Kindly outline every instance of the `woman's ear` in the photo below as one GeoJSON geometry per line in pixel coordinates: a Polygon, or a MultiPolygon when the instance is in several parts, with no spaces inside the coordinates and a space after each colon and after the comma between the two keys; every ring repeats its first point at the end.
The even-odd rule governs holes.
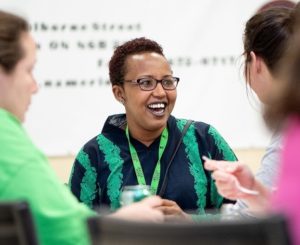
{"type": "Polygon", "coordinates": [[[259,73],[260,73],[262,68],[261,65],[262,67],[261,61],[262,61],[260,57],[259,57],[252,51],[250,52],[251,60],[250,69],[252,69],[252,72],[259,73]]]}
{"type": "Polygon", "coordinates": [[[247,64],[248,68],[247,71],[248,69],[246,76],[247,83],[252,87],[252,83],[259,80],[262,73],[262,59],[258,56],[252,51],[250,53],[250,60],[247,64]]]}
{"type": "Polygon", "coordinates": [[[124,105],[125,104],[124,91],[123,87],[119,85],[113,85],[112,87],[112,91],[116,100],[120,102],[120,103],[124,105]]]}
{"type": "Polygon", "coordinates": [[[4,79],[4,77],[6,74],[6,73],[1,65],[0,66],[0,80],[4,79]]]}
{"type": "Polygon", "coordinates": [[[10,82],[11,83],[8,79],[9,79],[9,75],[1,65],[0,66],[0,81],[2,89],[3,89],[3,86],[9,86],[10,82]]]}

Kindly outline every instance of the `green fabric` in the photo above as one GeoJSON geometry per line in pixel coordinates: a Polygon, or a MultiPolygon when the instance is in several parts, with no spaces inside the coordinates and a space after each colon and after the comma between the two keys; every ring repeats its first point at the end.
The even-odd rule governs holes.
{"type": "Polygon", "coordinates": [[[92,164],[91,163],[88,154],[87,154],[81,149],[78,155],[77,154],[77,159],[85,170],[84,176],[81,183],[81,187],[80,200],[91,208],[93,207],[92,205],[92,201],[93,201],[96,195],[96,182],[97,178],[96,169],[90,165],[92,164]]]}
{"type": "Polygon", "coordinates": [[[17,119],[9,113],[0,109],[0,195],[0,201],[11,201],[24,200],[28,202],[30,206],[36,226],[41,245],[82,245],[89,244],[89,240],[85,224],[86,218],[95,214],[89,209],[85,205],[79,204],[75,198],[63,184],[58,179],[54,172],[49,165],[46,158],[34,145],[17,119]]]}
{"type": "MultiPolygon", "coordinates": [[[[219,153],[223,154],[224,158],[224,160],[229,161],[235,161],[237,160],[235,155],[227,143],[224,139],[218,132],[214,127],[210,126],[208,132],[214,139],[219,153]]],[[[217,207],[220,207],[222,204],[223,198],[219,195],[216,187],[214,183],[215,182],[211,182],[211,189],[210,196],[212,204],[213,204],[217,207]]],[[[208,157],[211,158],[211,156],[208,157]]]]}
{"type": "Polygon", "coordinates": [[[220,208],[223,203],[223,197],[219,194],[216,186],[214,181],[211,181],[210,186],[211,189],[210,194],[210,198],[211,202],[216,208],[220,208]]]}
{"type": "MultiPolygon", "coordinates": [[[[207,192],[207,180],[204,171],[201,158],[199,154],[198,145],[195,135],[195,129],[193,124],[191,124],[184,137],[183,142],[185,146],[185,151],[187,155],[189,162],[189,169],[191,174],[194,178],[194,187],[197,195],[197,199],[198,213],[202,214],[205,213],[206,200],[205,196],[207,192]]],[[[187,122],[188,121],[183,119],[177,121],[178,128],[182,131],[184,127],[187,122]]]]}
{"type": "Polygon", "coordinates": [[[121,190],[122,183],[123,179],[122,168],[124,161],[121,157],[120,155],[121,151],[119,147],[113,143],[101,134],[97,137],[97,141],[99,146],[100,151],[104,152],[105,157],[104,161],[108,164],[110,170],[110,174],[107,180],[107,193],[109,197],[111,205],[111,209],[114,210],[118,209],[120,206],[120,201],[119,201],[121,190]]]}
{"type": "Polygon", "coordinates": [[[222,217],[222,215],[220,214],[210,214],[204,213],[206,214],[191,214],[190,216],[193,222],[194,221],[196,223],[200,223],[204,221],[204,222],[207,221],[220,221],[222,217]]]}
{"type": "Polygon", "coordinates": [[[216,143],[218,149],[223,155],[225,160],[226,159],[228,161],[235,161],[237,160],[235,155],[233,151],[231,149],[227,143],[224,139],[218,132],[214,127],[210,126],[208,132],[214,139],[216,143]]]}

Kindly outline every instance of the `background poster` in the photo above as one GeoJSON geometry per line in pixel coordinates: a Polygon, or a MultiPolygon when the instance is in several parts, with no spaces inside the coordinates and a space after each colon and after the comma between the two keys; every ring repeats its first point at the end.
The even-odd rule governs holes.
{"type": "Polygon", "coordinates": [[[242,38],[244,26],[248,19],[266,1],[258,0],[225,0],[197,0],[181,1],[167,0],[161,1],[129,0],[125,1],[111,0],[87,0],[83,1],[59,0],[44,1],[38,0],[1,0],[0,8],[22,15],[28,19],[39,48],[35,74],[40,87],[39,93],[34,96],[31,107],[27,115],[25,126],[35,143],[49,156],[76,154],[85,142],[99,133],[108,115],[123,112],[123,106],[114,99],[108,79],[108,71],[107,64],[116,45],[133,38],[144,36],[155,40],[162,45],[166,56],[171,62],[174,75],[180,77],[177,102],[172,115],[181,118],[186,118],[213,124],[233,148],[263,147],[268,143],[269,135],[260,117],[260,105],[251,90],[247,92],[243,75],[242,38]]]}

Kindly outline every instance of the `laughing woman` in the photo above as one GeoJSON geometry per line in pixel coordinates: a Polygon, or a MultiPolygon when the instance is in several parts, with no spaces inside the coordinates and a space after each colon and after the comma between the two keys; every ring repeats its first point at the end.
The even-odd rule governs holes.
{"type": "Polygon", "coordinates": [[[209,173],[203,168],[202,157],[204,155],[217,159],[235,160],[236,158],[232,150],[216,130],[211,126],[202,122],[195,122],[170,116],[176,101],[179,78],[175,77],[160,45],[154,41],[144,38],[137,38],[117,47],[109,63],[110,80],[112,84],[112,90],[116,100],[123,104],[126,112],[125,114],[112,115],[108,117],[101,133],[85,144],[76,157],[70,179],[71,190],[77,197],[82,202],[93,208],[106,204],[113,210],[119,208],[119,197],[123,187],[129,185],[145,184],[150,186],[151,192],[164,198],[163,205],[159,208],[169,217],[188,217],[183,210],[194,210],[201,214],[205,213],[205,209],[219,208],[225,200],[217,193],[216,188],[209,173]]]}

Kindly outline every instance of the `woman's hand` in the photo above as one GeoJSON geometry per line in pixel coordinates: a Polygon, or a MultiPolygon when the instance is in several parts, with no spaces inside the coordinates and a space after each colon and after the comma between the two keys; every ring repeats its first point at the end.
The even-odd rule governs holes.
{"type": "Polygon", "coordinates": [[[111,217],[130,220],[137,221],[163,222],[164,220],[164,216],[161,210],[160,210],[156,207],[160,207],[162,205],[163,201],[160,197],[156,196],[152,196],[147,198],[146,198],[139,202],[137,202],[121,208],[113,214],[110,215],[111,217]]]}
{"type": "Polygon", "coordinates": [[[175,201],[168,200],[166,199],[162,199],[162,205],[157,208],[159,210],[165,215],[165,220],[180,220],[182,219],[191,221],[191,217],[182,210],[175,201]]]}
{"type": "Polygon", "coordinates": [[[249,210],[257,213],[264,212],[268,208],[271,191],[258,181],[247,165],[237,162],[215,161],[216,160],[205,159],[204,168],[210,171],[213,171],[212,176],[215,180],[215,183],[219,193],[226,198],[233,200],[241,199],[247,203],[249,210]],[[243,191],[241,187],[248,188],[250,192],[243,191]]]}
{"type": "Polygon", "coordinates": [[[234,200],[242,198],[245,198],[251,194],[243,192],[239,187],[241,186],[251,190],[253,190],[256,182],[255,178],[248,166],[239,162],[234,162],[218,161],[207,159],[204,165],[206,169],[212,171],[212,178],[215,179],[215,183],[217,187],[219,193],[223,196],[229,199],[234,200]]]}

